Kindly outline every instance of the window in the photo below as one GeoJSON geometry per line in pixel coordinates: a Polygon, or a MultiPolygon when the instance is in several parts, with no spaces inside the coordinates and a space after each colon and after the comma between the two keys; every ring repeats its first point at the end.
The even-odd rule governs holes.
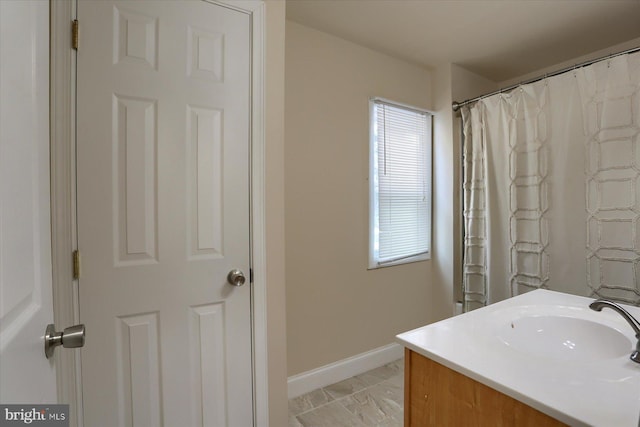
{"type": "Polygon", "coordinates": [[[431,151],[432,115],[426,111],[393,103],[377,98],[370,101],[370,117],[371,121],[370,140],[370,245],[369,268],[376,268],[422,260],[430,258],[431,231],[431,151]]]}

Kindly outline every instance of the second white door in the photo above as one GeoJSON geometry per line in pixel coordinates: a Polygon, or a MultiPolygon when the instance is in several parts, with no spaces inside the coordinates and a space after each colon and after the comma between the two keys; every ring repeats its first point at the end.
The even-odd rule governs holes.
{"type": "Polygon", "coordinates": [[[43,337],[46,325],[53,322],[49,157],[49,25],[49,6],[47,2],[0,1],[0,295],[0,402],[4,404],[57,404],[56,377],[53,361],[45,358],[43,337]]]}
{"type": "Polygon", "coordinates": [[[250,16],[206,1],[79,1],[80,41],[77,76],[77,175],[78,245],[82,255],[79,304],[81,321],[87,325],[87,341],[82,353],[82,374],[84,419],[85,426],[249,426],[253,424],[251,341],[249,195],[250,16]],[[239,287],[228,284],[227,274],[235,268],[245,273],[247,284],[239,287]]]}

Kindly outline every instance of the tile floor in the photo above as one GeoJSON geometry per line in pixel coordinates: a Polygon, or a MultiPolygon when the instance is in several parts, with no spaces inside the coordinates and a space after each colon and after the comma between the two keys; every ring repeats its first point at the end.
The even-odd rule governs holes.
{"type": "Polygon", "coordinates": [[[334,384],[313,391],[304,395],[289,400],[289,427],[401,427],[403,423],[403,390],[404,376],[403,372],[404,360],[400,359],[386,365],[334,384]]]}

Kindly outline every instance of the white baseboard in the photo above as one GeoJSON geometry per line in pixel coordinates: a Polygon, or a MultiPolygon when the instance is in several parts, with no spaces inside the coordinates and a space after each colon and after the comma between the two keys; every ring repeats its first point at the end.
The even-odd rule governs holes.
{"type": "Polygon", "coordinates": [[[384,365],[402,357],[404,353],[404,347],[395,343],[394,343],[335,362],[288,378],[288,399],[294,398],[319,388],[327,386],[384,365]]]}

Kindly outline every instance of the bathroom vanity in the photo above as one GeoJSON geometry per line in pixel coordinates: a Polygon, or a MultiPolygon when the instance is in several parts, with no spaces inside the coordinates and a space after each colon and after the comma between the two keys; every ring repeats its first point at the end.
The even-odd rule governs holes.
{"type": "MultiPolygon", "coordinates": [[[[588,309],[593,299],[544,290],[537,290],[477,310],[398,335],[398,341],[405,346],[405,426],[475,425],[480,426],[602,426],[637,427],[640,408],[640,365],[628,359],[637,341],[630,326],[619,314],[609,310],[598,312],[588,309]]],[[[640,319],[640,308],[623,305],[634,316],[640,319]]]]}

